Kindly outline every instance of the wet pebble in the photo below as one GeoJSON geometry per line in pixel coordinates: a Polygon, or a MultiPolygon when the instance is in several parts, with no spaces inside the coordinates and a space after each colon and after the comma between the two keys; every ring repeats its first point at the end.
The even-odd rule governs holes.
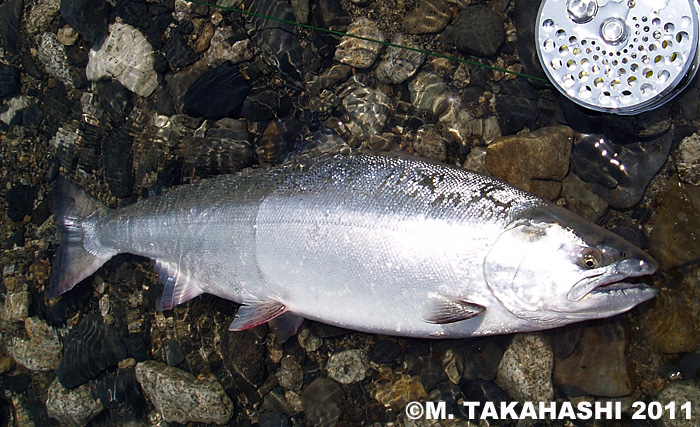
{"type": "Polygon", "coordinates": [[[24,26],[27,33],[32,36],[42,33],[47,30],[49,26],[59,13],[61,4],[61,0],[40,0],[30,5],[29,12],[24,20],[24,26]]]}
{"type": "Polygon", "coordinates": [[[528,82],[520,79],[515,79],[499,83],[500,91],[496,97],[496,108],[498,120],[501,130],[504,135],[513,134],[523,130],[523,128],[533,129],[537,127],[537,121],[540,109],[539,104],[540,95],[539,91],[528,82]]]}
{"type": "Polygon", "coordinates": [[[447,4],[444,0],[421,0],[415,8],[406,14],[402,21],[402,25],[405,31],[410,34],[422,34],[437,33],[445,29],[452,17],[451,12],[447,4]]]}
{"type": "Polygon", "coordinates": [[[261,399],[258,389],[264,382],[266,378],[266,371],[264,363],[265,348],[264,344],[267,327],[263,326],[236,333],[231,333],[227,330],[222,331],[221,353],[223,357],[224,369],[229,372],[237,389],[246,395],[249,400],[255,402],[261,399]]]}
{"type": "Polygon", "coordinates": [[[341,414],[341,406],[345,398],[345,393],[341,387],[335,382],[326,378],[317,378],[304,389],[302,395],[302,403],[307,422],[311,425],[322,427],[330,427],[335,425],[339,419],[341,414]]]}
{"type": "Polygon", "coordinates": [[[506,391],[510,396],[519,401],[551,401],[554,396],[554,391],[551,377],[554,363],[554,358],[551,350],[541,334],[517,334],[504,354],[499,365],[495,382],[506,391]]]}
{"type": "Polygon", "coordinates": [[[541,197],[552,200],[558,196],[561,190],[561,182],[567,175],[573,138],[573,131],[564,125],[539,129],[529,134],[521,134],[497,138],[487,147],[486,166],[489,172],[494,176],[541,197]]]}
{"type": "Polygon", "coordinates": [[[17,322],[24,321],[29,316],[30,296],[29,292],[26,290],[22,290],[13,292],[8,290],[4,301],[2,313],[3,314],[2,319],[3,322],[17,322]]]}
{"type": "Polygon", "coordinates": [[[691,185],[681,183],[675,179],[668,184],[668,189],[660,198],[655,221],[649,240],[649,252],[663,269],[680,265],[698,259],[700,252],[700,188],[691,185]]]}
{"type": "Polygon", "coordinates": [[[304,374],[301,366],[297,360],[293,356],[285,355],[280,362],[280,367],[276,374],[280,386],[288,390],[299,391],[303,384],[304,374]]]}
{"type": "MultiPolygon", "coordinates": [[[[344,64],[357,68],[368,68],[372,66],[379,54],[383,45],[373,41],[363,40],[352,37],[344,36],[336,48],[335,59],[344,64]]],[[[361,17],[354,21],[348,28],[347,33],[354,35],[384,42],[385,38],[374,22],[367,18],[361,17]]]]}
{"type": "Polygon", "coordinates": [[[382,91],[366,86],[355,79],[341,94],[342,100],[342,106],[351,120],[350,124],[346,122],[354,136],[363,140],[368,140],[371,135],[376,135],[381,133],[386,123],[391,106],[391,99],[382,91]]]}
{"type": "Polygon", "coordinates": [[[419,376],[413,376],[405,374],[394,373],[388,368],[379,369],[379,377],[376,383],[374,391],[374,398],[384,406],[397,409],[403,409],[409,402],[416,401],[421,401],[427,398],[427,392],[422,384],[419,376]]]}
{"type": "Polygon", "coordinates": [[[700,186],[700,136],[696,133],[691,136],[684,138],[681,143],[678,149],[678,161],[677,166],[679,177],[682,181],[696,186],[700,186]]]}
{"type": "Polygon", "coordinates": [[[602,218],[607,213],[609,205],[604,200],[594,193],[586,183],[578,178],[575,174],[569,173],[562,183],[562,194],[565,199],[569,209],[587,219],[596,222],[602,218]]]}
{"type": "Polygon", "coordinates": [[[78,31],[87,42],[94,43],[108,32],[107,27],[110,18],[111,8],[110,4],[104,0],[61,0],[60,11],[63,18],[66,22],[78,31]]]}
{"type": "Polygon", "coordinates": [[[76,327],[72,328],[64,341],[64,354],[57,372],[57,378],[63,386],[70,389],[78,386],[97,377],[108,367],[116,366],[119,361],[127,357],[126,349],[115,327],[104,323],[100,315],[96,313],[92,313],[84,318],[76,327]]]}
{"type": "MultiPolygon", "coordinates": [[[[425,60],[426,56],[424,53],[392,46],[388,46],[376,68],[375,73],[378,79],[383,83],[396,84],[402,83],[414,75],[418,70],[425,60]]],[[[416,44],[407,39],[404,35],[398,34],[391,39],[391,43],[397,45],[402,45],[414,48],[419,48],[416,44]]]]}
{"type": "Polygon", "coordinates": [[[184,112],[195,117],[204,117],[210,119],[220,119],[224,117],[234,117],[239,113],[240,107],[250,91],[249,85],[236,66],[228,62],[226,62],[203,74],[188,88],[184,98],[184,112]]]}
{"type": "Polygon", "coordinates": [[[28,338],[12,337],[8,345],[8,352],[14,359],[19,364],[32,371],[49,371],[56,370],[60,365],[63,348],[58,334],[54,328],[50,326],[43,320],[36,317],[30,317],[25,320],[25,331],[28,338]]]}
{"type": "Polygon", "coordinates": [[[78,33],[70,26],[67,25],[59,29],[56,36],[58,41],[65,46],[71,46],[75,44],[78,38],[78,33]]]}
{"type": "Polygon", "coordinates": [[[37,51],[38,59],[47,73],[55,77],[60,80],[65,84],[69,86],[74,86],[74,81],[73,72],[68,60],[64,46],[59,41],[53,33],[46,32],[42,34],[37,51]]]}
{"type": "Polygon", "coordinates": [[[664,427],[692,427],[697,425],[697,419],[700,418],[700,390],[695,384],[684,382],[671,383],[658,395],[658,400],[664,408],[668,405],[676,405],[676,410],[679,410],[678,406],[691,401],[690,410],[690,415],[686,411],[676,412],[673,418],[670,411],[662,411],[661,424],[664,427]]]}
{"type": "Polygon", "coordinates": [[[240,39],[236,37],[232,28],[228,26],[220,28],[216,28],[214,33],[210,41],[210,47],[203,55],[203,59],[209,67],[216,67],[227,61],[235,65],[253,58],[252,47],[248,38],[240,39]]]}
{"type": "Polygon", "coordinates": [[[632,380],[629,374],[626,351],[627,345],[624,329],[620,323],[612,322],[606,322],[601,324],[584,328],[579,344],[570,356],[556,359],[553,377],[554,383],[557,387],[569,396],[589,395],[607,397],[619,397],[631,395],[633,388],[632,380]]]}
{"type": "Polygon", "coordinates": [[[229,421],[233,414],[233,404],[221,385],[211,376],[200,379],[189,373],[156,361],[147,361],[136,364],[136,377],[145,394],[166,422],[176,422],[182,424],[194,422],[223,424],[229,421]]]}
{"type": "Polygon", "coordinates": [[[366,377],[369,366],[367,356],[362,350],[356,349],[347,350],[331,355],[326,365],[326,369],[330,378],[342,384],[353,384],[361,381],[366,377]]]}
{"type": "Polygon", "coordinates": [[[109,26],[109,35],[102,44],[91,49],[89,55],[89,62],[86,69],[87,78],[92,81],[97,81],[103,78],[114,77],[129,90],[143,97],[149,96],[158,86],[158,76],[154,69],[154,60],[152,47],[140,31],[130,25],[119,22],[115,22],[109,26]]]}
{"type": "Polygon", "coordinates": [[[86,384],[82,386],[71,390],[63,387],[56,378],[48,388],[48,394],[46,402],[46,409],[49,416],[59,421],[62,426],[77,427],[85,426],[93,418],[101,412],[104,408],[100,400],[93,397],[94,385],[90,384],[86,384]]]}
{"type": "Polygon", "coordinates": [[[420,156],[444,162],[447,158],[447,151],[444,138],[434,125],[425,125],[418,129],[415,139],[413,143],[413,147],[420,156]]]}
{"type": "Polygon", "coordinates": [[[452,44],[461,52],[471,55],[486,57],[494,56],[505,40],[505,32],[502,20],[492,8],[484,5],[471,5],[463,9],[454,21],[440,36],[440,40],[444,43],[452,44]]]}

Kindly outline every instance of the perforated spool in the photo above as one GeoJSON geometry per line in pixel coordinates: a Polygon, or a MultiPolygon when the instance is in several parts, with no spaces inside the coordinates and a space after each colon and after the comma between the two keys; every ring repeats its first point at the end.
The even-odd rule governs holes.
{"type": "Polygon", "coordinates": [[[636,114],[653,109],[667,102],[679,93],[690,83],[698,68],[699,6],[697,0],[542,0],[536,23],[537,51],[542,65],[548,77],[557,89],[574,102],[594,110],[624,115],[636,114]]]}

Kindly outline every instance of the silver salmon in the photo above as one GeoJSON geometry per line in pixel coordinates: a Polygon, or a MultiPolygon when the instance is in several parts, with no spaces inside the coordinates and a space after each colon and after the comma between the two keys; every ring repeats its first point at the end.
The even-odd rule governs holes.
{"type": "Polygon", "coordinates": [[[566,210],[495,179],[453,167],[418,160],[365,155],[335,155],[273,169],[258,169],[185,185],[118,210],[110,210],[65,179],[58,179],[54,195],[54,213],[63,238],[52,271],[50,295],[55,298],[92,274],[117,253],[130,253],[154,259],[165,286],[157,306],[164,311],[205,292],[242,304],[229,329],[242,330],[276,319],[283,333],[292,334],[304,318],[365,332],[414,337],[454,338],[547,329],[583,320],[608,317],[626,311],[657,294],[651,285],[624,282],[628,278],[655,273],[658,264],[646,253],[613,233],[566,210]]]}

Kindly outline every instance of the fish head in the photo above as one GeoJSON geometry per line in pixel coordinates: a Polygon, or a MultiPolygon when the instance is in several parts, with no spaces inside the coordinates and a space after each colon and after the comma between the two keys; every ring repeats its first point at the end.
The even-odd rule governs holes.
{"type": "Polygon", "coordinates": [[[582,320],[608,317],[624,312],[656,295],[656,289],[645,284],[625,281],[631,278],[653,274],[658,266],[655,260],[643,251],[619,236],[558,206],[545,206],[531,209],[518,216],[499,236],[484,261],[484,273],[488,286],[499,301],[517,317],[543,327],[554,327],[582,320]]]}

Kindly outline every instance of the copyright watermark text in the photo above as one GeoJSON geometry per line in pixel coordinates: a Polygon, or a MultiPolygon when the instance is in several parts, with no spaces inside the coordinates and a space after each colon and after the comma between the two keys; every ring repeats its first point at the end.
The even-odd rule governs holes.
{"type": "MultiPolygon", "coordinates": [[[[621,402],[595,402],[583,401],[575,404],[567,401],[561,402],[484,402],[466,401],[462,403],[464,409],[463,414],[467,419],[502,420],[518,420],[522,419],[539,420],[618,420],[622,418],[623,411],[621,402]]],[[[689,401],[679,404],[673,402],[663,405],[659,402],[643,402],[639,401],[633,403],[629,409],[632,420],[657,420],[664,416],[670,419],[691,419],[692,405],[689,401]]],[[[449,412],[445,401],[434,401],[420,402],[414,401],[407,404],[405,411],[407,417],[411,419],[445,420],[452,419],[456,416],[449,412]]]]}

